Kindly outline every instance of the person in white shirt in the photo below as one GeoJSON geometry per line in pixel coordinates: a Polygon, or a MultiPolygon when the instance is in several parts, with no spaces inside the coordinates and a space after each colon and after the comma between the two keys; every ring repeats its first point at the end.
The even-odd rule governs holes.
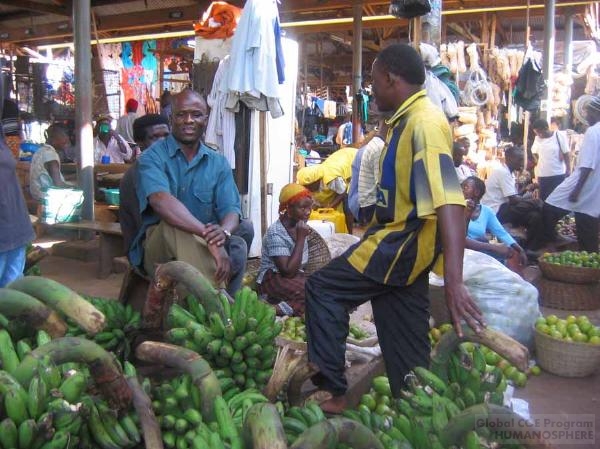
{"type": "Polygon", "coordinates": [[[544,206],[544,235],[546,241],[551,241],[555,236],[555,225],[559,218],[571,211],[575,212],[575,216],[579,249],[591,252],[599,251],[600,211],[600,97],[594,97],[588,104],[586,108],[586,119],[591,126],[586,130],[580,150],[578,164],[573,171],[572,175],[566,178],[548,197],[544,206]]]}
{"type": "Polygon", "coordinates": [[[110,128],[110,116],[100,116],[96,122],[94,144],[94,158],[96,164],[103,163],[121,163],[130,162],[133,155],[133,150],[124,138],[110,128]],[[103,156],[108,157],[107,161],[106,157],[103,162],[103,156]]]}
{"type": "MultiPolygon", "coordinates": [[[[523,150],[515,145],[505,148],[505,162],[493,168],[485,182],[486,192],[482,198],[481,203],[491,208],[495,213],[500,223],[510,223],[514,226],[525,226],[527,233],[527,238],[524,245],[527,249],[536,250],[540,248],[542,244],[543,225],[542,220],[542,201],[527,198],[523,198],[517,188],[513,172],[522,168],[524,159],[523,150]]],[[[527,188],[528,192],[534,184],[530,184],[527,188]]]]}
{"type": "Polygon", "coordinates": [[[537,119],[532,126],[536,136],[531,149],[536,164],[535,173],[539,186],[541,199],[545,200],[552,192],[566,177],[570,171],[569,147],[565,135],[556,131],[551,131],[547,122],[545,119],[537,119]]]}
{"type": "Polygon", "coordinates": [[[57,151],[62,151],[71,144],[67,130],[56,125],[51,125],[46,131],[46,144],[41,146],[34,154],[31,161],[29,186],[31,195],[36,201],[42,201],[44,194],[43,190],[50,187],[69,187],[70,185],[66,183],[61,171],[59,155],[57,151]]]}
{"type": "Polygon", "coordinates": [[[137,117],[138,101],[132,98],[130,98],[126,103],[126,114],[122,116],[118,119],[116,128],[116,132],[128,142],[135,143],[133,132],[133,123],[137,117]]]}

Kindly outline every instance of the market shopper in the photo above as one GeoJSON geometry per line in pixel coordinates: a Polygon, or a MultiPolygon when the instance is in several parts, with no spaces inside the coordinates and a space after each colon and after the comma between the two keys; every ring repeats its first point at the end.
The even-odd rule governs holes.
{"type": "Polygon", "coordinates": [[[527,236],[524,246],[530,250],[538,250],[542,244],[543,225],[542,220],[542,201],[532,198],[525,195],[534,188],[535,184],[529,184],[521,193],[517,189],[516,180],[513,173],[522,168],[524,157],[522,149],[516,146],[510,146],[505,149],[505,161],[500,163],[493,167],[491,172],[485,182],[486,191],[482,198],[481,203],[491,208],[501,224],[510,223],[514,226],[525,226],[527,236]]]}
{"type": "Polygon", "coordinates": [[[257,277],[258,292],[278,308],[280,314],[303,316],[305,307],[305,284],[306,276],[302,268],[308,263],[308,251],[307,236],[312,232],[307,222],[311,212],[313,200],[310,191],[301,185],[293,183],[285,185],[282,189],[279,196],[279,219],[270,226],[263,238],[260,267],[257,277]]]}
{"type": "Polygon", "coordinates": [[[349,310],[371,299],[375,322],[393,394],[398,396],[406,375],[412,367],[429,365],[430,346],[428,337],[429,323],[428,274],[444,247],[444,270],[446,299],[456,331],[462,336],[461,319],[478,332],[484,324],[482,314],[467,292],[462,280],[462,264],[465,229],[464,200],[453,166],[451,156],[452,141],[450,127],[442,111],[432,104],[421,87],[425,77],[423,63],[417,52],[409,45],[391,45],[380,53],[373,64],[372,77],[375,100],[380,111],[394,113],[386,122],[390,127],[382,155],[374,220],[360,241],[306,280],[306,313],[309,361],[320,370],[313,378],[315,385],[333,395],[320,406],[327,412],[338,413],[346,406],[345,343],[349,328],[349,310]]]}
{"type": "Polygon", "coordinates": [[[486,190],[485,183],[479,178],[471,175],[462,182],[462,186],[463,194],[466,200],[466,210],[468,217],[466,248],[486,253],[500,260],[504,263],[516,255],[518,263],[522,266],[526,266],[527,262],[527,256],[524,250],[507,231],[498,220],[492,209],[485,205],[481,204],[481,199],[486,190]],[[494,244],[489,242],[486,235],[490,234],[498,239],[500,243],[494,244]]]}
{"type": "Polygon", "coordinates": [[[298,183],[304,186],[312,192],[314,200],[319,207],[336,209],[337,211],[345,214],[348,233],[352,233],[352,226],[354,218],[348,208],[347,199],[348,188],[352,174],[352,163],[357,152],[357,148],[345,147],[336,151],[326,158],[321,164],[313,166],[301,168],[297,173],[296,178],[298,183]]]}
{"type": "Polygon", "coordinates": [[[2,179],[2,188],[0,188],[0,236],[0,287],[3,287],[22,276],[25,265],[27,244],[34,240],[35,236],[21,188],[16,173],[16,161],[4,138],[3,133],[0,129],[0,179],[2,179]]]}
{"type": "Polygon", "coordinates": [[[110,116],[105,115],[98,117],[94,131],[94,159],[96,164],[105,163],[122,163],[129,162],[133,157],[133,151],[127,141],[112,129],[110,124],[112,120],[110,116]]]}
{"type": "Polygon", "coordinates": [[[544,119],[537,119],[532,125],[535,137],[531,150],[535,163],[535,173],[539,187],[541,200],[545,200],[550,194],[566,177],[570,171],[570,154],[568,142],[564,134],[557,131],[551,131],[548,122],[544,119]]]}
{"type": "Polygon", "coordinates": [[[43,190],[52,187],[69,187],[62,174],[59,152],[65,151],[71,144],[67,130],[57,125],[50,125],[45,132],[46,136],[46,144],[41,146],[34,154],[31,161],[29,185],[31,196],[38,201],[42,201],[44,194],[43,190]]]}
{"type": "MultiPolygon", "coordinates": [[[[123,236],[125,250],[128,250],[142,225],[142,220],[140,214],[136,188],[137,178],[137,161],[125,172],[120,182],[120,196],[119,219],[123,236]]],[[[168,136],[170,132],[168,119],[159,114],[147,114],[136,119],[133,123],[133,137],[142,153],[155,142],[168,136]]]]}
{"type": "Polygon", "coordinates": [[[459,182],[462,183],[466,179],[471,176],[475,176],[475,171],[465,163],[464,158],[468,154],[470,142],[468,138],[461,138],[456,140],[453,144],[452,151],[452,157],[455,169],[459,182]]]}
{"type": "Polygon", "coordinates": [[[546,243],[556,239],[556,224],[559,218],[571,211],[575,213],[577,238],[579,249],[591,252],[597,252],[599,247],[600,187],[600,97],[594,97],[586,106],[586,118],[590,126],[585,132],[579,152],[578,163],[571,175],[558,185],[548,197],[544,205],[544,239],[546,243]]]}
{"type": "Polygon", "coordinates": [[[116,132],[122,137],[129,143],[135,142],[135,138],[133,130],[133,124],[137,117],[137,111],[139,106],[138,101],[131,97],[126,103],[126,108],[125,106],[126,113],[117,120],[116,132]]]}
{"type": "Polygon", "coordinates": [[[204,145],[202,139],[208,116],[208,107],[205,99],[197,92],[187,89],[173,96],[171,118],[172,134],[154,144],[141,155],[138,161],[138,182],[136,186],[142,219],[142,225],[129,251],[129,257],[132,264],[143,269],[149,274],[153,273],[156,264],[174,260],[182,260],[196,267],[217,285],[226,285],[229,293],[233,295],[240,288],[245,271],[247,255],[247,242],[242,238],[232,234],[240,224],[240,198],[229,164],[223,156],[204,145]]]}

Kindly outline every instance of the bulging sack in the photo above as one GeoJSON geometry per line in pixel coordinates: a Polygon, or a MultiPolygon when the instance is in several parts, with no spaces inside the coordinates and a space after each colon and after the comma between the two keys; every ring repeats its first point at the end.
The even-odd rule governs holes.
{"type": "MultiPolygon", "coordinates": [[[[538,292],[535,287],[492,257],[481,252],[465,249],[463,264],[463,277],[465,285],[472,297],[480,308],[489,327],[500,331],[519,341],[530,348],[533,346],[533,330],[536,319],[541,316],[538,301],[538,292]]],[[[430,284],[439,286],[444,282],[438,277],[430,273],[430,284]]]]}

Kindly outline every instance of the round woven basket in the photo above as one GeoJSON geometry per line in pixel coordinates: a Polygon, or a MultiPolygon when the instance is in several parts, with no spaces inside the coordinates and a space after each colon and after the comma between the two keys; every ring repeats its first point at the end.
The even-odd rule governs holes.
{"type": "Polygon", "coordinates": [[[539,305],[546,307],[564,310],[595,310],[600,309],[600,283],[586,284],[574,284],[550,280],[542,277],[540,277],[532,281],[539,291],[539,305]]]}
{"type": "Polygon", "coordinates": [[[579,284],[597,283],[600,279],[600,269],[584,267],[575,267],[559,265],[546,262],[540,259],[538,262],[539,267],[545,278],[552,280],[568,283],[579,284]]]}
{"type": "Polygon", "coordinates": [[[535,329],[534,335],[535,339],[536,357],[541,368],[553,374],[564,377],[584,377],[593,374],[600,366],[600,345],[594,345],[586,343],[574,342],[569,342],[553,338],[535,329]]]}
{"type": "Polygon", "coordinates": [[[305,267],[305,272],[309,275],[322,267],[331,260],[331,255],[326,242],[316,231],[308,233],[307,239],[308,251],[309,253],[308,262],[305,267]]]}

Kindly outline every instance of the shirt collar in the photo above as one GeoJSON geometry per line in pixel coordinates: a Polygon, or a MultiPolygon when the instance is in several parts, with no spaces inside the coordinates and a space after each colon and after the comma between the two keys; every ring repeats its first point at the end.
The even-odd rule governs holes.
{"type": "MultiPolygon", "coordinates": [[[[175,157],[178,151],[181,151],[181,147],[179,142],[174,138],[171,133],[166,139],[168,153],[171,158],[175,157]]],[[[198,152],[194,158],[195,160],[196,158],[200,159],[206,155],[209,150],[201,141],[198,152]]]]}
{"type": "Polygon", "coordinates": [[[393,115],[392,117],[386,120],[386,124],[393,126],[393,124],[397,122],[402,116],[406,114],[408,110],[415,102],[421,98],[426,96],[426,90],[422,89],[411,96],[402,103],[393,115]]]}

